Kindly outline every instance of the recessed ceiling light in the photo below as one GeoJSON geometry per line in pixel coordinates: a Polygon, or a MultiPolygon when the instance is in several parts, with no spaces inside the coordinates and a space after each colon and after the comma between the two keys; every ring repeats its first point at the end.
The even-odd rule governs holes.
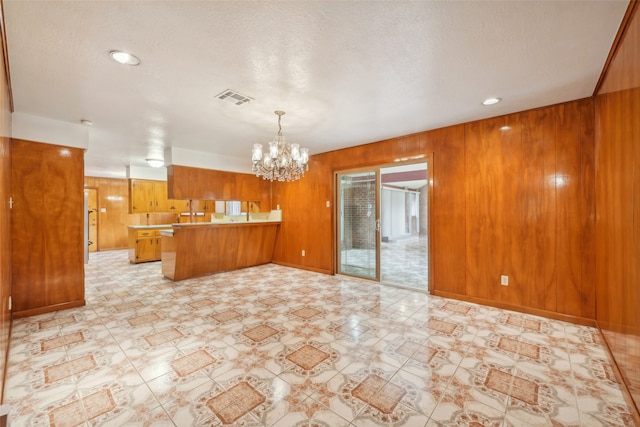
{"type": "Polygon", "coordinates": [[[126,65],[136,66],[140,64],[140,59],[133,55],[129,53],[121,51],[114,50],[109,52],[109,54],[113,59],[119,63],[126,65]]]}
{"type": "Polygon", "coordinates": [[[483,105],[487,106],[496,104],[501,101],[501,98],[489,98],[483,101],[483,105]]]}
{"type": "Polygon", "coordinates": [[[507,131],[511,129],[511,127],[506,125],[504,126],[503,126],[499,129],[502,131],[507,131]]]}

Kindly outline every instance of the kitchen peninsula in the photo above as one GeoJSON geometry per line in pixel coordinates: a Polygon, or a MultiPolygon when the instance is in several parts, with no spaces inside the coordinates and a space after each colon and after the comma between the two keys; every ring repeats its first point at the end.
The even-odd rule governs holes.
{"type": "Polygon", "coordinates": [[[272,259],[276,236],[281,220],[281,210],[263,214],[255,214],[250,217],[228,217],[208,223],[186,223],[172,224],[171,229],[160,231],[162,238],[162,272],[164,276],[175,281],[221,272],[234,270],[269,263],[272,259]]]}

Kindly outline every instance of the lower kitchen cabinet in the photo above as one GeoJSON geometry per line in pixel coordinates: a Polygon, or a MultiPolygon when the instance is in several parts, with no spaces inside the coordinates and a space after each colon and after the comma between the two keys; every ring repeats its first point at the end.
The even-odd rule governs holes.
{"type": "Polygon", "coordinates": [[[150,226],[129,226],[129,259],[131,263],[138,263],[161,260],[162,249],[161,251],[162,238],[159,231],[169,229],[171,227],[163,226],[154,227],[150,226]]]}

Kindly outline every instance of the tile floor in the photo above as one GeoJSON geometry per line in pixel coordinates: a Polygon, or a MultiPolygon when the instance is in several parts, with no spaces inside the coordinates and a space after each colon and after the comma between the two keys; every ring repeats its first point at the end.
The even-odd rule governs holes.
{"type": "MultiPolygon", "coordinates": [[[[381,242],[380,259],[381,266],[380,271],[382,282],[388,283],[424,291],[428,290],[428,263],[426,262],[428,255],[428,247],[427,236],[414,236],[408,238],[387,242],[381,242]]],[[[341,250],[341,273],[364,277],[375,278],[376,272],[376,249],[351,248],[341,250]]]]}
{"type": "Polygon", "coordinates": [[[345,278],[268,265],[175,283],[161,277],[160,263],[130,265],[125,251],[93,253],[86,269],[87,306],[14,321],[5,400],[12,406],[12,426],[277,426],[621,426],[633,424],[595,329],[431,296],[421,293],[345,278]]]}
{"type": "Polygon", "coordinates": [[[381,270],[381,282],[390,283],[426,291],[428,282],[428,240],[427,236],[413,236],[404,239],[400,239],[389,242],[381,242],[381,252],[380,256],[381,270]]]}

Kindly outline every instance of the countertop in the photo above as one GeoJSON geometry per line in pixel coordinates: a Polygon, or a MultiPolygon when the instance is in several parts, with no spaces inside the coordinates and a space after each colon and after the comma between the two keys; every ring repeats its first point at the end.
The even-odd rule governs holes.
{"type": "Polygon", "coordinates": [[[135,229],[146,229],[171,228],[172,224],[160,224],[158,225],[128,225],[128,228],[135,229]]]}

